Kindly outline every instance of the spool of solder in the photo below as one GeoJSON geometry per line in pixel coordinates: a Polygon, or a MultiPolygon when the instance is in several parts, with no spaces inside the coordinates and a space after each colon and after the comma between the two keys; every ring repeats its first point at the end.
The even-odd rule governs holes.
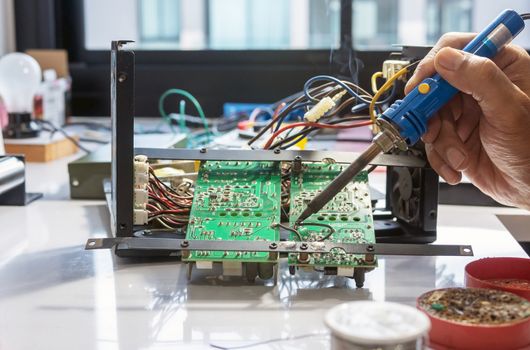
{"type": "Polygon", "coordinates": [[[410,306],[388,302],[362,301],[356,301],[335,306],[326,314],[325,323],[331,331],[331,350],[374,350],[378,349],[391,350],[415,350],[426,349],[427,337],[430,327],[429,319],[420,311],[410,306]]]}

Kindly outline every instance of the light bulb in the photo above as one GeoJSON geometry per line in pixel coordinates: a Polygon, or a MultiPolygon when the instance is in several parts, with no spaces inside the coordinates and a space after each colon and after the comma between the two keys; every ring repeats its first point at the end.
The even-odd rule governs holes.
{"type": "Polygon", "coordinates": [[[33,109],[33,100],[41,81],[41,69],[37,61],[32,57],[23,53],[11,53],[0,58],[0,94],[1,95],[8,113],[32,113],[33,109]]]}

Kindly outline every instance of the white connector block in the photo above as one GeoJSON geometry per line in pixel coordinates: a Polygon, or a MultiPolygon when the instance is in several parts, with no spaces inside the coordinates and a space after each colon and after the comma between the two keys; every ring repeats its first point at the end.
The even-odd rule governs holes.
{"type": "MultiPolygon", "coordinates": [[[[410,64],[410,62],[408,61],[394,60],[387,60],[383,62],[382,70],[383,78],[388,79],[395,75],[397,72],[406,66],[410,64]]],[[[404,75],[401,79],[406,79],[404,75]]]]}
{"type": "Polygon", "coordinates": [[[341,91],[332,97],[326,96],[308,111],[305,114],[303,118],[309,122],[316,122],[326,114],[330,110],[335,107],[337,102],[345,95],[346,91],[341,91]]]}
{"type": "Polygon", "coordinates": [[[304,119],[310,122],[316,122],[337,104],[335,102],[330,96],[326,96],[308,111],[304,115],[304,119]]]}
{"type": "Polygon", "coordinates": [[[148,211],[143,209],[134,209],[133,214],[134,225],[146,225],[148,222],[148,211]]]}
{"type": "Polygon", "coordinates": [[[148,191],[145,189],[140,189],[136,188],[135,190],[134,188],[134,202],[135,208],[140,209],[145,209],[148,202],[148,191]]]}
{"type": "Polygon", "coordinates": [[[146,188],[149,181],[149,164],[147,161],[147,157],[142,155],[137,155],[134,160],[134,174],[135,188],[146,188]]]}

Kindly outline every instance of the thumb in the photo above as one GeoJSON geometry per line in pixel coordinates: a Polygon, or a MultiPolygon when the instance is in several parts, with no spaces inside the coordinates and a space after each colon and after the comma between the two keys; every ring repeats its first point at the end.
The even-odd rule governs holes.
{"type": "MultiPolygon", "coordinates": [[[[455,49],[449,48],[443,48],[437,54],[434,62],[436,71],[450,84],[461,91],[472,96],[477,101],[487,119],[490,116],[495,119],[502,115],[506,115],[506,108],[512,103],[513,107],[517,108],[517,96],[523,93],[509,79],[495,63],[489,59],[481,57],[455,49]]],[[[506,123],[506,121],[497,120],[497,123],[506,123]]]]}

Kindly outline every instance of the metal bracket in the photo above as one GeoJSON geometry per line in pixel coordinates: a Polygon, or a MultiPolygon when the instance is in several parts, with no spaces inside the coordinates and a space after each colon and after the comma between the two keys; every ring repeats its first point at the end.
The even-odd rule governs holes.
{"type": "Polygon", "coordinates": [[[87,241],[85,249],[89,250],[102,249],[110,249],[118,245],[121,249],[144,250],[175,251],[243,251],[289,253],[328,253],[334,249],[339,249],[349,254],[405,255],[416,256],[473,256],[473,251],[471,245],[437,245],[415,244],[391,244],[387,243],[373,244],[355,244],[324,242],[269,241],[216,241],[163,238],[116,237],[118,238],[92,238],[87,241]]]}
{"type": "MultiPolygon", "coordinates": [[[[317,162],[327,159],[332,159],[339,163],[351,163],[360,154],[353,152],[321,151],[313,150],[282,150],[278,149],[274,150],[237,150],[209,149],[205,148],[199,149],[172,149],[150,148],[134,148],[134,155],[144,155],[151,159],[174,160],[193,160],[216,161],[228,160],[239,161],[310,161],[317,162]]],[[[421,168],[426,166],[426,161],[418,157],[408,155],[380,154],[370,163],[374,165],[421,168]]]]}

